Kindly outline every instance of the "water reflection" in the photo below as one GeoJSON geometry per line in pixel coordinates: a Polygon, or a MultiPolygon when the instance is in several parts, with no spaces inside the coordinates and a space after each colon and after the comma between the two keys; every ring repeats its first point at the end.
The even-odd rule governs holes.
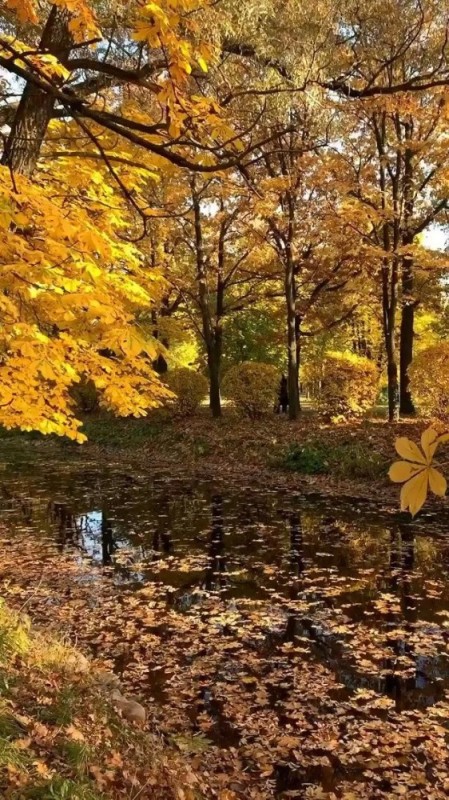
{"type": "Polygon", "coordinates": [[[155,529],[153,534],[152,543],[153,555],[156,560],[163,555],[167,555],[171,553],[173,545],[170,527],[170,508],[168,496],[163,496],[160,500],[155,529]]]}
{"type": "Polygon", "coordinates": [[[208,563],[202,587],[208,591],[218,592],[225,588],[228,582],[226,572],[225,542],[224,538],[225,536],[223,514],[223,499],[221,495],[213,495],[211,499],[211,524],[208,563]]]}
{"type": "Polygon", "coordinates": [[[290,567],[291,571],[296,578],[300,577],[304,570],[304,551],[303,534],[300,514],[297,512],[293,512],[290,516],[290,567]]]}
{"type": "Polygon", "coordinates": [[[398,709],[434,703],[449,682],[449,668],[442,652],[448,637],[442,614],[449,608],[449,543],[437,530],[431,536],[417,524],[393,524],[348,512],[336,516],[334,509],[267,491],[230,495],[208,486],[184,486],[162,479],[149,487],[146,482],[130,481],[127,475],[102,476],[73,469],[61,474],[6,476],[0,491],[0,515],[8,527],[26,536],[41,537],[43,543],[53,542],[58,551],[106,568],[119,588],[141,586],[148,580],[166,585],[168,597],[180,613],[186,613],[207,595],[215,595],[226,611],[238,599],[265,604],[282,612],[282,625],[259,645],[272,647],[305,639],[311,643],[311,657],[330,666],[347,689],[370,688],[394,698],[398,709]]]}
{"type": "Polygon", "coordinates": [[[101,511],[101,534],[102,556],[102,562],[105,567],[112,563],[112,559],[117,546],[114,538],[113,523],[105,511],[101,511]]]}

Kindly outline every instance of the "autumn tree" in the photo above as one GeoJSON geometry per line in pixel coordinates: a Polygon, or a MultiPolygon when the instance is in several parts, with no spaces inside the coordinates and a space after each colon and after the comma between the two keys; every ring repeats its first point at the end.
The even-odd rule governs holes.
{"type": "Polygon", "coordinates": [[[333,306],[332,297],[347,290],[348,285],[361,271],[362,249],[353,246],[347,237],[347,231],[338,214],[339,194],[329,180],[328,149],[330,132],[326,125],[322,129],[307,103],[299,102],[288,108],[292,131],[278,135],[274,147],[270,144],[261,152],[260,163],[253,173],[260,196],[255,202],[258,233],[271,247],[275,255],[279,278],[283,285],[286,319],[290,419],[297,419],[300,406],[299,379],[302,340],[330,326],[336,326],[351,314],[352,305],[345,300],[351,298],[348,292],[340,303],[340,313],[327,315],[322,306],[333,306]]]}
{"type": "Polygon", "coordinates": [[[382,307],[382,316],[388,375],[390,419],[394,419],[399,411],[406,414],[414,411],[409,384],[408,371],[413,357],[414,317],[429,281],[433,282],[434,290],[439,291],[434,275],[441,275],[446,263],[441,254],[426,247],[422,234],[437,220],[445,221],[447,206],[447,157],[444,132],[444,99],[439,91],[437,95],[377,101],[357,112],[356,137],[339,156],[343,171],[350,162],[348,178],[354,180],[353,188],[348,187],[348,209],[354,197],[352,226],[367,241],[373,241],[372,257],[376,249],[378,266],[375,271],[382,307]],[[396,350],[399,339],[399,358],[396,350]]]}
{"type": "Polygon", "coordinates": [[[190,319],[190,323],[204,344],[210,384],[210,405],[213,416],[221,416],[220,382],[225,322],[232,316],[277,291],[270,285],[273,277],[269,250],[253,230],[248,188],[239,176],[232,173],[221,179],[176,175],[153,189],[154,214],[153,227],[159,226],[159,237],[165,237],[163,231],[168,222],[170,233],[169,240],[164,244],[166,281],[179,301],[177,308],[190,319]]]}
{"type": "MultiPolygon", "coordinates": [[[[2,423],[64,434],[82,441],[79,421],[75,419],[70,387],[86,375],[94,380],[105,406],[121,414],[143,413],[168,395],[150,368],[155,346],[143,336],[136,321],[142,309],[151,307],[158,295],[158,275],[143,268],[144,254],[134,243],[146,221],[138,203],[144,182],[158,177],[146,164],[129,163],[130,151],[109,153],[111,145],[103,131],[112,132],[114,125],[102,102],[107,96],[117,111],[117,88],[126,81],[158,97],[158,103],[150,108],[149,117],[164,109],[163,121],[152,123],[170,139],[178,135],[177,113],[182,105],[183,80],[190,73],[194,47],[179,32],[182,27],[173,9],[157,14],[137,3],[121,17],[109,29],[106,39],[108,52],[117,55],[124,37],[128,38],[132,62],[142,61],[141,52],[153,46],[164,52],[164,64],[157,67],[161,84],[146,85],[148,65],[143,74],[106,63],[99,19],[83,0],[75,3],[60,2],[37,8],[33,2],[5,4],[20,16],[27,42],[9,30],[15,25],[13,16],[5,16],[0,39],[0,59],[5,70],[27,80],[4,146],[0,176],[4,246],[2,254],[2,423]],[[96,50],[96,57],[77,57],[91,46],[96,50]],[[49,146],[58,141],[60,149],[55,158],[49,146]],[[74,162],[73,142],[82,142],[74,162]],[[92,80],[92,70],[100,80],[92,80]],[[98,91],[106,92],[100,101],[98,91]]],[[[164,152],[149,140],[145,146],[160,162],[164,152]]],[[[207,68],[200,45],[194,55],[200,68],[207,68]]],[[[182,30],[188,36],[192,30],[188,23],[182,30]]],[[[149,125],[134,122],[147,133],[149,125]]]]}

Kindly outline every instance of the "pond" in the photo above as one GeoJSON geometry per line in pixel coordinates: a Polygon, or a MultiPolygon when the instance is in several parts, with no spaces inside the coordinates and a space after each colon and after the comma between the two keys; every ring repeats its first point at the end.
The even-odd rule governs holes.
{"type": "Polygon", "coordinates": [[[449,537],[433,523],[380,518],[361,507],[349,509],[332,502],[306,500],[296,493],[242,485],[238,493],[217,486],[129,473],[118,467],[34,463],[6,467],[0,482],[0,575],[5,593],[39,623],[63,629],[95,657],[118,671],[127,687],[146,700],[164,736],[184,752],[194,768],[206,775],[212,797],[358,797],[444,797],[448,786],[440,765],[447,756],[449,661],[449,537]]]}

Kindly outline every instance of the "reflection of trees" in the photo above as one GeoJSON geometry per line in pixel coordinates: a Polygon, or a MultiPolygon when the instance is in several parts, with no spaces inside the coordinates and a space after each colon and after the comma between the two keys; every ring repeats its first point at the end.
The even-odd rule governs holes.
{"type": "Polygon", "coordinates": [[[163,495],[159,498],[159,514],[158,512],[156,527],[153,534],[152,550],[154,554],[163,553],[167,555],[172,551],[173,544],[172,542],[170,526],[170,509],[168,497],[169,496],[163,495]]]}
{"type": "Polygon", "coordinates": [[[33,505],[31,499],[23,496],[21,494],[10,491],[8,487],[2,484],[1,492],[2,508],[13,511],[18,509],[26,524],[30,524],[32,522],[33,514],[33,505]]]}
{"type": "Polygon", "coordinates": [[[64,551],[67,544],[80,547],[80,549],[84,549],[82,544],[76,541],[75,538],[80,538],[81,530],[74,515],[69,507],[64,502],[53,501],[48,504],[48,516],[51,522],[57,525],[57,545],[60,552],[64,551]]]}
{"type": "Polygon", "coordinates": [[[304,554],[303,531],[301,522],[301,518],[298,512],[293,512],[290,516],[290,569],[294,576],[299,578],[303,572],[304,568],[304,554]]]}
{"type": "Polygon", "coordinates": [[[48,511],[51,522],[57,525],[57,540],[58,548],[62,553],[67,545],[69,545],[92,557],[96,557],[94,543],[100,539],[101,547],[101,559],[104,566],[110,565],[116,548],[113,523],[106,510],[95,512],[95,523],[92,522],[92,512],[76,516],[68,505],[54,500],[49,505],[48,511]]]}
{"type": "MultiPolygon", "coordinates": [[[[295,599],[299,591],[298,581],[304,570],[304,552],[303,531],[301,517],[298,512],[292,512],[289,517],[290,537],[289,563],[290,571],[293,574],[295,581],[292,591],[292,599],[295,599]]],[[[287,618],[287,624],[284,637],[286,641],[293,641],[295,635],[296,635],[299,622],[297,614],[289,614],[287,618]]]]}
{"type": "Polygon", "coordinates": [[[415,565],[415,533],[409,525],[402,525],[397,529],[392,529],[390,533],[390,543],[388,589],[399,596],[402,611],[406,620],[410,622],[416,622],[418,616],[417,601],[413,596],[412,581],[412,575],[415,565]]]}
{"type": "Polygon", "coordinates": [[[102,555],[102,559],[103,565],[110,565],[112,561],[112,556],[116,548],[113,533],[113,527],[112,522],[104,510],[101,513],[101,533],[102,555]]]}
{"type": "MultiPolygon", "coordinates": [[[[428,659],[415,652],[412,642],[416,623],[419,616],[419,600],[413,593],[413,575],[416,559],[416,550],[415,533],[411,525],[401,524],[398,529],[391,531],[391,538],[389,567],[390,573],[388,583],[389,589],[397,595],[400,601],[401,613],[391,614],[388,620],[389,635],[386,645],[393,650],[394,657],[385,664],[386,668],[392,671],[385,677],[385,689],[396,701],[398,707],[407,707],[410,702],[408,698],[418,692],[420,701],[424,703],[426,695],[432,703],[436,700],[439,692],[427,670],[432,666],[428,659]],[[415,664],[415,674],[410,676],[401,676],[400,671],[396,673],[396,658],[405,656],[415,664]],[[398,628],[397,637],[390,636],[398,628]]],[[[412,700],[413,705],[417,700],[412,700]]]]}
{"type": "Polygon", "coordinates": [[[209,591],[219,591],[227,585],[228,579],[226,573],[226,561],[224,553],[224,533],[223,510],[223,499],[221,495],[214,495],[211,500],[211,524],[209,554],[208,565],[204,579],[204,588],[209,591]]]}

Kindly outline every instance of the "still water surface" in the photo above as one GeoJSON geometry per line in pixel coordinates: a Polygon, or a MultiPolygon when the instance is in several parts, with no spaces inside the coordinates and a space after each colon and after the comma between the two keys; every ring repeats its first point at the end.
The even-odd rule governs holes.
{"type": "MultiPolygon", "coordinates": [[[[362,508],[333,511],[331,503],[304,501],[300,495],[242,486],[240,492],[227,493],[208,485],[191,485],[164,478],[152,481],[123,472],[77,468],[31,469],[14,467],[3,473],[0,489],[0,518],[10,531],[16,525],[44,543],[51,541],[59,550],[109,569],[119,593],[121,587],[138,587],[155,581],[167,585],[167,601],[182,613],[206,593],[212,593],[232,605],[233,598],[266,599],[282,597],[287,624],[297,626],[323,646],[326,657],[332,655],[332,637],[325,625],[326,610],[341,610],[344,625],[364,621],[371,627],[387,631],[420,629],[449,641],[449,536],[432,525],[377,521],[362,508]],[[300,597],[313,598],[315,611],[291,622],[286,601],[300,597]]],[[[433,702],[429,686],[449,678],[446,655],[440,662],[415,656],[416,672],[408,686],[416,690],[415,702],[433,702]]],[[[414,659],[404,636],[398,638],[395,648],[414,659]]],[[[386,691],[396,690],[387,682],[386,691]]]]}
{"type": "MultiPolygon", "coordinates": [[[[391,700],[395,711],[424,710],[442,700],[449,685],[449,536],[433,524],[382,519],[363,509],[334,508],[331,502],[305,500],[298,494],[242,485],[238,491],[177,481],[165,475],[153,480],[118,469],[87,468],[78,464],[56,466],[9,466],[1,476],[0,517],[4,541],[19,532],[25,549],[27,540],[40,543],[42,561],[62,555],[84,563],[83,580],[97,581],[106,574],[113,584],[118,609],[121,598],[156,585],[165,607],[164,622],[144,630],[159,638],[162,648],[178,647],[167,668],[163,658],[149,669],[145,679],[152,699],[163,707],[175,686],[188,685],[199,706],[186,699],[187,716],[195,729],[207,713],[215,724],[199,725],[219,747],[234,747],[250,739],[238,714],[224,713],[226,696],[245,680],[250,690],[253,676],[265,683],[266,697],[259,697],[261,706],[275,708],[282,727],[296,724],[285,698],[289,669],[324,668],[335,682],[340,703],[363,689],[391,700]],[[250,655],[243,664],[264,664],[259,676],[254,666],[244,678],[233,664],[233,654],[244,647],[250,655]],[[217,649],[224,647],[221,663],[204,642],[204,619],[213,620],[217,649]],[[213,685],[228,687],[219,703],[213,685]],[[248,619],[257,633],[251,636],[244,632],[248,619]],[[283,660],[280,679],[275,678],[281,652],[283,660]],[[189,636],[189,645],[183,654],[182,635],[189,636]],[[214,657],[214,672],[208,671],[208,659],[214,657]],[[193,620],[191,628],[182,620],[193,620]]],[[[113,655],[114,667],[124,674],[135,655],[135,629],[130,646],[113,655]]]]}

